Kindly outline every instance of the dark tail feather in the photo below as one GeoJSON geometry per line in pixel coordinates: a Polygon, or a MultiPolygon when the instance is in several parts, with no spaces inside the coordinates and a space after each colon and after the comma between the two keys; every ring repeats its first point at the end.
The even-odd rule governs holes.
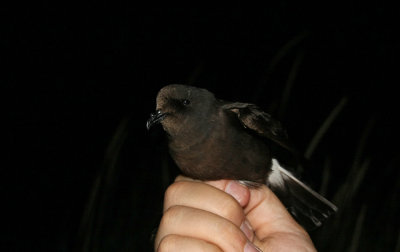
{"type": "Polygon", "coordinates": [[[296,178],[289,172],[280,166],[278,162],[274,158],[273,160],[272,170],[267,180],[267,184],[271,189],[279,198],[287,208],[292,215],[302,226],[308,230],[314,229],[322,225],[325,220],[329,218],[330,215],[337,211],[337,207],[322,196],[317,193],[296,178]]]}

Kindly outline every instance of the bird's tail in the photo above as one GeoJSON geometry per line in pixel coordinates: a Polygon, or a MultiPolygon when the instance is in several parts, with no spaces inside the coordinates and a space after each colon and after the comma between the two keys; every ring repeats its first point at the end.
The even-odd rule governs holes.
{"type": "Polygon", "coordinates": [[[330,215],[337,211],[337,207],[322,196],[304,184],[281,166],[275,158],[272,162],[271,172],[267,179],[267,184],[283,203],[292,215],[302,226],[308,230],[311,230],[321,226],[324,221],[329,218],[330,215]]]}

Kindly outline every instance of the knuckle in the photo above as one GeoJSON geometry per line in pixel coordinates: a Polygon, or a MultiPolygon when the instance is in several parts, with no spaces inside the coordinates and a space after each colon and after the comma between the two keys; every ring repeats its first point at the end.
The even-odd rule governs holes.
{"type": "Polygon", "coordinates": [[[227,222],[220,222],[218,226],[218,233],[220,233],[223,241],[236,241],[234,242],[229,242],[228,246],[236,247],[240,247],[245,244],[247,240],[245,236],[233,223],[227,222]]]}
{"type": "Polygon", "coordinates": [[[178,237],[175,235],[173,235],[169,234],[162,238],[157,249],[157,252],[161,252],[174,251],[177,243],[178,241],[178,237]]]}
{"type": "Polygon", "coordinates": [[[175,182],[169,186],[165,192],[164,196],[164,200],[170,202],[168,201],[173,201],[177,196],[185,187],[187,183],[188,182],[180,181],[179,182],[175,182]]]}
{"type": "Polygon", "coordinates": [[[226,197],[223,202],[222,201],[220,207],[219,211],[222,216],[232,221],[237,224],[238,224],[237,221],[242,221],[243,217],[244,219],[243,212],[243,211],[239,204],[237,203],[235,199],[231,197],[226,197]]]}
{"type": "Polygon", "coordinates": [[[181,206],[173,206],[169,208],[164,212],[164,213],[160,223],[160,227],[165,227],[174,223],[177,218],[181,218],[178,216],[181,216],[185,207],[181,206]]]}

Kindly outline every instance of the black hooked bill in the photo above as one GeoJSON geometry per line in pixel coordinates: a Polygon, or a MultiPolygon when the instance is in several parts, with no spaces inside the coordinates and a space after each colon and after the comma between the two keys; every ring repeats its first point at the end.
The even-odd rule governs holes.
{"type": "Polygon", "coordinates": [[[161,110],[157,110],[156,112],[151,114],[150,117],[146,123],[146,128],[149,130],[153,125],[158,123],[162,121],[165,118],[166,114],[167,113],[162,113],[161,110]]]}

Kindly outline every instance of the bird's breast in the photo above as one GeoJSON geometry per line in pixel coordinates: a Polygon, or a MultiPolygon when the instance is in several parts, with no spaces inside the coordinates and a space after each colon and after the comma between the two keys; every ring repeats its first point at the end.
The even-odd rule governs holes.
{"type": "Polygon", "coordinates": [[[201,134],[197,134],[194,140],[189,136],[176,140],[171,140],[169,146],[171,156],[184,174],[195,179],[206,180],[231,179],[255,181],[253,182],[264,183],[266,175],[270,166],[271,159],[268,146],[261,140],[246,131],[241,125],[237,125],[233,119],[228,116],[216,122],[206,131],[201,134]],[[183,145],[182,141],[191,141],[183,145]],[[186,146],[186,148],[179,148],[179,146],[186,146]]]}

